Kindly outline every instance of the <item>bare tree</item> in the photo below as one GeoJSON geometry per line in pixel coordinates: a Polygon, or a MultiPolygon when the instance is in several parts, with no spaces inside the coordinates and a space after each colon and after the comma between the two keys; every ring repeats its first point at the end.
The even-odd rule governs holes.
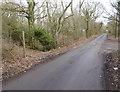
{"type": "Polygon", "coordinates": [[[81,16],[82,5],[84,4],[85,0],[80,0],[79,3],[79,13],[81,16]]]}
{"type": "Polygon", "coordinates": [[[87,39],[90,35],[89,34],[89,24],[91,20],[95,20],[94,21],[99,17],[101,16],[99,15],[101,15],[103,11],[102,12],[102,7],[101,3],[92,2],[90,3],[91,2],[87,3],[89,2],[85,3],[84,8],[83,6],[82,13],[84,14],[86,23],[86,37],[87,39]]]}
{"type": "MultiPolygon", "coordinates": [[[[65,8],[62,13],[58,19],[58,23],[57,34],[60,33],[61,29],[61,27],[62,19],[65,13],[72,3],[72,0],[65,8]]],[[[67,17],[66,16],[66,18],[67,18],[67,17]]]]}
{"type": "Polygon", "coordinates": [[[113,8],[114,9],[113,14],[110,13],[106,11],[106,13],[107,13],[109,17],[104,17],[107,18],[110,20],[115,21],[115,25],[114,23],[115,27],[115,30],[114,28],[115,31],[114,30],[115,35],[115,39],[117,35],[117,31],[118,33],[118,37],[120,34],[120,7],[119,9],[120,5],[120,1],[118,0],[119,1],[115,0],[116,1],[112,0],[109,0],[111,4],[111,5],[113,8]]]}

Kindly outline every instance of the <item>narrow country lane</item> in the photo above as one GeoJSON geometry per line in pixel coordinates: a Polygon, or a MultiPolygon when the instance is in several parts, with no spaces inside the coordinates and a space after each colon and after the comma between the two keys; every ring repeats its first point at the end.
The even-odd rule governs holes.
{"type": "Polygon", "coordinates": [[[102,75],[103,62],[101,56],[99,55],[100,49],[105,40],[106,38],[107,40],[107,34],[104,34],[98,37],[94,40],[88,43],[83,46],[79,46],[62,55],[47,63],[42,65],[39,65],[20,76],[13,78],[3,82],[3,90],[100,90],[104,89],[103,82],[102,84],[102,79],[101,75],[102,75]]]}

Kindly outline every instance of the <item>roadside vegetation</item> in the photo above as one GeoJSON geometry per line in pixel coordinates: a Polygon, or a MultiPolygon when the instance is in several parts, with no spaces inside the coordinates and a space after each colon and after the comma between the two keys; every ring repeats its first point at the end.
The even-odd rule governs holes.
{"type": "Polygon", "coordinates": [[[91,37],[92,35],[96,35],[100,34],[104,27],[102,22],[96,22],[97,18],[99,18],[101,14],[103,11],[102,9],[103,7],[101,3],[94,2],[90,3],[89,2],[81,1],[80,2],[76,10],[73,6],[73,0],[70,0],[72,1],[67,3],[63,2],[58,3],[56,2],[50,2],[46,1],[42,2],[35,2],[34,0],[28,1],[30,0],[26,0],[26,6],[22,1],[16,2],[12,2],[5,0],[7,1],[3,1],[3,5],[2,12],[3,10],[2,18],[3,30],[2,35],[3,33],[3,39],[9,42],[8,45],[11,43],[14,45],[21,46],[32,49],[42,51],[47,51],[53,49],[69,44],[70,42],[74,42],[86,37],[87,38],[91,37]],[[24,35],[24,39],[23,36],[23,34],[24,35]],[[70,12],[67,11],[69,10],[70,12]],[[23,33],[24,30],[24,34],[23,33]]]}
{"type": "Polygon", "coordinates": [[[119,86],[120,82],[119,79],[120,81],[120,70],[119,72],[120,66],[120,57],[119,59],[120,55],[120,50],[116,51],[108,51],[110,52],[105,54],[105,60],[104,58],[105,62],[104,60],[105,65],[104,68],[105,82],[106,80],[105,85],[107,90],[114,90],[112,89],[116,90],[120,90],[120,84],[119,86]]]}

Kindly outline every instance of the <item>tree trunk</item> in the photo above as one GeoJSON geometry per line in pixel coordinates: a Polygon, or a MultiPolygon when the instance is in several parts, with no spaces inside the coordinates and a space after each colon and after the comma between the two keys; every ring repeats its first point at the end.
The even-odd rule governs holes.
{"type": "Polygon", "coordinates": [[[117,35],[117,16],[115,16],[116,21],[115,22],[115,33],[114,34],[116,39],[117,35]]]}
{"type": "Polygon", "coordinates": [[[30,34],[29,37],[29,42],[30,48],[33,48],[34,50],[34,34],[32,28],[33,30],[35,18],[34,17],[34,12],[35,4],[34,0],[27,0],[28,6],[28,17],[27,15],[29,29],[30,34]]]}
{"type": "Polygon", "coordinates": [[[120,39],[120,0],[118,3],[118,9],[119,7],[118,12],[119,21],[118,26],[118,36],[120,39]]]}

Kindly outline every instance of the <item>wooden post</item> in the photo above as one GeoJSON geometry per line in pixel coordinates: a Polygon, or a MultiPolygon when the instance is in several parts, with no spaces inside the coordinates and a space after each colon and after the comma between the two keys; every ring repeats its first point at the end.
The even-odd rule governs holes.
{"type": "Polygon", "coordinates": [[[23,44],[23,57],[25,58],[26,57],[25,44],[25,35],[23,30],[22,32],[23,44]]]}

